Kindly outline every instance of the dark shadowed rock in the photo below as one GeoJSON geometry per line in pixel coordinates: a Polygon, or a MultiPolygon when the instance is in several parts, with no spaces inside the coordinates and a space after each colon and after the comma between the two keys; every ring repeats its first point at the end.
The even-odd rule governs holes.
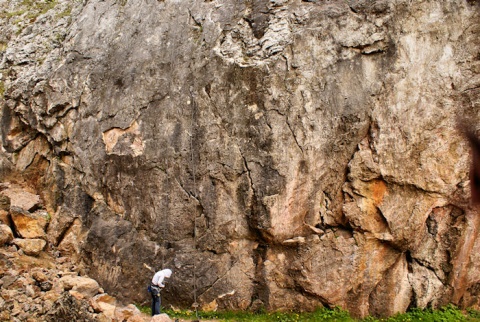
{"type": "Polygon", "coordinates": [[[89,311],[89,307],[88,302],[76,299],[67,292],[65,292],[60,298],[53,303],[52,307],[46,316],[46,321],[52,322],[61,321],[76,321],[85,322],[96,321],[96,320],[89,311]]]}

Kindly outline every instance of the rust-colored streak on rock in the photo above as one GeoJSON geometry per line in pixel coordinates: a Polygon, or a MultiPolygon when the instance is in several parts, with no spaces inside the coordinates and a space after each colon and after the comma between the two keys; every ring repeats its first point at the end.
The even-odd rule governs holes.
{"type": "Polygon", "coordinates": [[[471,263],[469,258],[478,238],[480,224],[479,207],[467,210],[466,215],[468,226],[465,232],[464,239],[460,244],[461,246],[457,256],[453,260],[452,282],[453,290],[452,303],[459,303],[468,287],[468,279],[467,277],[469,268],[471,263]]]}
{"type": "Polygon", "coordinates": [[[375,207],[382,203],[384,196],[387,191],[387,187],[386,183],[382,180],[374,180],[371,185],[372,195],[375,207]]]}

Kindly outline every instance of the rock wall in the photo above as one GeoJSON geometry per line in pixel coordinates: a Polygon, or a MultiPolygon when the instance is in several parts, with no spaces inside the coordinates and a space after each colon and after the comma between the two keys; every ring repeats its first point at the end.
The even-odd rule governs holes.
{"type": "Polygon", "coordinates": [[[152,320],[133,305],[121,306],[115,298],[105,293],[96,280],[86,276],[79,275],[77,263],[80,250],[75,239],[80,237],[74,225],[64,232],[65,236],[61,240],[57,247],[55,241],[50,240],[56,236],[52,231],[57,229],[59,225],[51,224],[51,217],[37,195],[24,189],[21,184],[1,183],[0,189],[0,320],[5,321],[101,321],[112,321],[143,322],[152,320]]]}
{"type": "Polygon", "coordinates": [[[373,315],[386,316],[413,307],[436,307],[448,303],[479,308],[479,212],[469,204],[469,147],[455,127],[459,115],[480,124],[480,6],[478,1],[449,1],[231,0],[222,1],[88,0],[81,2],[54,0],[39,2],[0,0],[2,12],[0,48],[2,84],[2,180],[20,180],[41,190],[45,206],[52,211],[53,243],[61,243],[67,229],[75,227],[80,262],[107,292],[127,301],[146,300],[145,286],[152,275],[143,264],[175,271],[164,295],[165,303],[186,307],[196,301],[205,308],[307,310],[320,306],[341,306],[358,316],[373,315]]]}

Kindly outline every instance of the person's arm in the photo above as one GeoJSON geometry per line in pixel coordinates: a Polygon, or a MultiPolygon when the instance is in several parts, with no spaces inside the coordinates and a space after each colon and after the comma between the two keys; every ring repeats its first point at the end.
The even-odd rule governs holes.
{"type": "Polygon", "coordinates": [[[165,277],[162,275],[161,275],[158,280],[157,285],[162,288],[166,286],[165,285],[163,282],[165,277]]]}

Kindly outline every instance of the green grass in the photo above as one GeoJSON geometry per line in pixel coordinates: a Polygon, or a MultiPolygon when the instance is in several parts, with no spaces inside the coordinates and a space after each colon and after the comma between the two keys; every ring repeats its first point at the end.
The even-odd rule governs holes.
{"type": "Polygon", "coordinates": [[[418,309],[414,309],[407,313],[403,314],[399,314],[390,318],[385,320],[389,322],[396,322],[419,321],[436,322],[447,321],[476,321],[475,319],[471,320],[469,314],[465,314],[459,309],[452,305],[447,306],[437,310],[426,309],[424,310],[418,309]]]}
{"type": "Polygon", "coordinates": [[[136,305],[137,308],[143,313],[149,315],[151,315],[151,308],[146,306],[136,305]]]}
{"type": "Polygon", "coordinates": [[[59,19],[66,17],[69,17],[71,15],[72,7],[70,6],[68,6],[64,11],[56,15],[56,18],[59,19]]]}
{"type": "Polygon", "coordinates": [[[42,14],[53,8],[57,4],[57,0],[45,0],[41,1],[35,0],[23,0],[21,4],[22,5],[31,8],[39,9],[40,10],[42,14]]]}
{"type": "MultiPolygon", "coordinates": [[[[214,319],[229,322],[313,322],[321,321],[352,322],[357,322],[361,321],[368,322],[398,322],[421,321],[431,322],[456,321],[465,321],[467,322],[480,321],[480,312],[472,309],[468,309],[464,312],[451,304],[437,310],[425,309],[414,309],[406,313],[400,314],[387,318],[380,318],[368,317],[364,319],[358,319],[352,318],[348,312],[338,308],[333,309],[321,308],[309,313],[281,312],[264,312],[260,313],[233,311],[211,312],[198,312],[198,316],[200,320],[207,320],[214,319]]],[[[162,311],[174,319],[179,318],[189,320],[194,320],[197,318],[194,311],[181,311],[166,309],[162,311]]],[[[151,311],[149,307],[138,307],[144,313],[150,315],[151,311]]]]}
{"type": "Polygon", "coordinates": [[[261,322],[266,321],[289,322],[294,322],[303,321],[307,322],[322,321],[354,321],[347,312],[337,308],[333,310],[323,308],[309,313],[281,312],[267,312],[263,313],[243,312],[200,312],[198,316],[202,319],[217,319],[227,321],[240,321],[238,322],[248,321],[261,322]]]}
{"type": "Polygon", "coordinates": [[[1,15],[2,18],[10,18],[22,15],[23,14],[27,11],[25,10],[16,10],[18,11],[7,12],[3,12],[1,15]]]}
{"type": "Polygon", "coordinates": [[[19,17],[27,13],[24,18],[30,21],[30,22],[35,21],[37,17],[47,12],[56,6],[58,0],[45,0],[41,1],[35,0],[23,0],[20,5],[21,9],[16,11],[0,13],[0,18],[8,18],[19,17]]]}

